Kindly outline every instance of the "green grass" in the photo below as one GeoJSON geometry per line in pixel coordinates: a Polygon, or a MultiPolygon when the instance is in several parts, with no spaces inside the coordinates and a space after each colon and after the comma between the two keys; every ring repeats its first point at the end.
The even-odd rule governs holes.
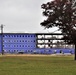
{"type": "Polygon", "coordinates": [[[74,57],[72,56],[52,56],[54,57],[48,56],[41,57],[37,56],[39,57],[35,56],[37,57],[31,56],[20,56],[22,57],[18,56],[17,57],[15,56],[0,56],[0,75],[76,75],[76,61],[74,61],[74,57]]]}

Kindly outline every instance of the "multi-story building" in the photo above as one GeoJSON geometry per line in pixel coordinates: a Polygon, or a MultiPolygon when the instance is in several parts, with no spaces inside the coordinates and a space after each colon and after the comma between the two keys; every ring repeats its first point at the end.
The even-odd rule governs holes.
{"type": "Polygon", "coordinates": [[[4,34],[0,34],[0,53],[3,53],[1,52],[6,53],[29,53],[33,54],[31,53],[46,54],[51,54],[55,52],[56,51],[57,53],[61,53],[59,52],[62,51],[65,53],[69,53],[70,52],[74,53],[74,45],[70,45],[70,46],[67,44],[62,40],[61,41],[61,37],[64,35],[60,34],[55,33],[57,34],[42,33],[2,33],[4,34]]]}

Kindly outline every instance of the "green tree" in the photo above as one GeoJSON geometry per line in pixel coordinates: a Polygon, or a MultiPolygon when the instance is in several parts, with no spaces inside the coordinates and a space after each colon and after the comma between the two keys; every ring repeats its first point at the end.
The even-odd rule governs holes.
{"type": "Polygon", "coordinates": [[[51,1],[46,3],[47,4],[42,4],[41,7],[43,10],[43,16],[47,17],[46,18],[42,23],[41,21],[41,26],[44,26],[46,28],[58,27],[59,29],[64,35],[63,39],[69,44],[75,44],[75,61],[76,59],[76,1],[74,0],[55,0],[51,1]]]}

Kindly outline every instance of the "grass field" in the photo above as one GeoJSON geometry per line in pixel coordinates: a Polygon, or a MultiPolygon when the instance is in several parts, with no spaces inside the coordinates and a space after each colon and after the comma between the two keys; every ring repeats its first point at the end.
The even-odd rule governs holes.
{"type": "Polygon", "coordinates": [[[0,56],[0,75],[76,75],[76,61],[74,61],[74,56],[0,56]]]}

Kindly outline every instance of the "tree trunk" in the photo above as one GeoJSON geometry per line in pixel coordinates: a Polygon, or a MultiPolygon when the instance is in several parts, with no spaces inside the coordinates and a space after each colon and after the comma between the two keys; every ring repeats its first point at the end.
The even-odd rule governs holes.
{"type": "Polygon", "coordinates": [[[75,44],[75,61],[76,59],[76,42],[75,44]]]}

